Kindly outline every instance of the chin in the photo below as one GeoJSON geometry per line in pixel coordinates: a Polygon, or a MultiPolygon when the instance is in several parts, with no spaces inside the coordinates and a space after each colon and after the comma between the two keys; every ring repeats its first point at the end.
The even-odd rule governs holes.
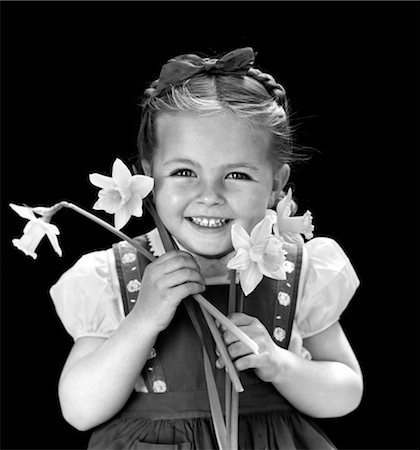
{"type": "Polygon", "coordinates": [[[182,245],[187,249],[196,255],[211,259],[221,258],[225,256],[234,250],[231,246],[223,248],[224,247],[216,248],[215,250],[214,246],[207,246],[199,245],[201,246],[187,245],[182,245]]]}

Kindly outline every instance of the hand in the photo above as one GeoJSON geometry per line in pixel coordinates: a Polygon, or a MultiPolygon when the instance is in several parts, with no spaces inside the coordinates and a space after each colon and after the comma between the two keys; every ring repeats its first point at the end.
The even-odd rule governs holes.
{"type": "Polygon", "coordinates": [[[205,281],[200,272],[200,269],[195,259],[187,252],[175,250],[166,253],[148,265],[145,269],[137,302],[133,311],[134,314],[138,314],[143,320],[146,319],[148,324],[157,328],[159,332],[165,329],[171,321],[180,302],[188,296],[200,293],[205,290],[205,281]]]}
{"type": "MultiPolygon", "coordinates": [[[[259,345],[259,355],[254,354],[228,330],[224,329],[223,338],[234,364],[238,371],[242,371],[248,369],[254,369],[257,376],[265,382],[273,382],[279,375],[281,367],[281,355],[282,349],[276,345],[265,327],[257,318],[241,313],[234,313],[228,318],[259,345]]],[[[224,367],[223,359],[219,357],[215,364],[219,369],[224,367]]]]}

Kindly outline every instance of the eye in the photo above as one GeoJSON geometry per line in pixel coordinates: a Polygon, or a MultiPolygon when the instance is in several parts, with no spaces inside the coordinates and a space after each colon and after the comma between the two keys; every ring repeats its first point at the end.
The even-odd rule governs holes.
{"type": "Polygon", "coordinates": [[[248,175],[244,173],[240,172],[233,172],[229,174],[228,173],[227,178],[238,180],[251,180],[251,177],[248,175]]]}
{"type": "Polygon", "coordinates": [[[188,169],[180,169],[171,173],[171,176],[187,177],[191,177],[195,175],[194,174],[192,170],[188,169]]]}

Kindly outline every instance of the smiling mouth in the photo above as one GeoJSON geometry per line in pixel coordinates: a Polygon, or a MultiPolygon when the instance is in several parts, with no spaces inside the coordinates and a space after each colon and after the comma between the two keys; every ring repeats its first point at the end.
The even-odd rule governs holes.
{"type": "Polygon", "coordinates": [[[231,219],[222,218],[208,217],[187,217],[188,220],[194,224],[204,228],[220,228],[227,224],[227,223],[231,221],[231,219]]]}

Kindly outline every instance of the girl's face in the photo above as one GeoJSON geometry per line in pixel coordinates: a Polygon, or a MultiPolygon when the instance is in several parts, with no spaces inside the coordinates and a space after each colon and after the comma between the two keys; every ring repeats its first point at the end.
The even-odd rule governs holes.
{"type": "Polygon", "coordinates": [[[233,222],[241,225],[249,232],[264,217],[267,207],[274,199],[275,193],[287,182],[289,167],[284,165],[278,174],[274,173],[273,165],[268,156],[270,138],[268,132],[249,127],[244,121],[226,113],[206,117],[190,113],[165,114],[158,117],[156,125],[157,142],[151,175],[155,178],[155,200],[157,211],[168,230],[184,248],[193,253],[208,257],[217,257],[225,255],[232,250],[231,229],[233,222]]]}

